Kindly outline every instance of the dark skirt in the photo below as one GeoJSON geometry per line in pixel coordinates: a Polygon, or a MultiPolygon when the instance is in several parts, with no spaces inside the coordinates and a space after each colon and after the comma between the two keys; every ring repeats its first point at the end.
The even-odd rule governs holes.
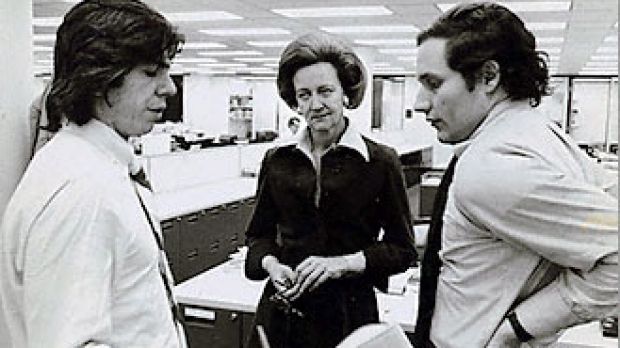
{"type": "Polygon", "coordinates": [[[271,348],[287,348],[292,347],[325,348],[334,347],[353,331],[362,325],[378,322],[377,303],[373,287],[359,282],[344,280],[327,283],[309,294],[305,294],[292,304],[292,311],[268,299],[276,292],[273,286],[269,281],[264,290],[258,305],[253,327],[245,346],[249,348],[261,347],[256,328],[257,325],[262,325],[271,348]]]}

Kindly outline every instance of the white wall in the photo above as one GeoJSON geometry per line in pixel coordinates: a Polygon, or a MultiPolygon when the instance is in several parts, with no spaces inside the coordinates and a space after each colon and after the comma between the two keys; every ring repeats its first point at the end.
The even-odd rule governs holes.
{"type": "Polygon", "coordinates": [[[247,80],[232,76],[214,76],[197,74],[185,75],[184,82],[184,94],[183,98],[184,108],[183,122],[192,128],[204,130],[206,135],[213,136],[229,133],[228,123],[229,111],[229,96],[235,94],[244,95],[250,93],[253,97],[253,130],[276,129],[277,95],[275,81],[247,80]]]}
{"type": "MultiPolygon", "coordinates": [[[[34,94],[32,58],[32,1],[0,1],[0,22],[2,26],[0,33],[0,47],[3,52],[0,57],[0,130],[0,217],[4,214],[5,207],[21,176],[29,158],[30,142],[28,112],[30,103],[34,94]]],[[[7,331],[3,318],[0,314],[0,347],[10,347],[7,331]]]]}
{"type": "Polygon", "coordinates": [[[542,112],[553,121],[558,124],[563,128],[565,128],[568,121],[567,118],[568,99],[569,77],[554,77],[549,80],[549,85],[552,90],[552,94],[549,96],[542,97],[541,103],[538,108],[542,112]]]}
{"type": "Polygon", "coordinates": [[[618,144],[618,96],[619,98],[618,89],[618,80],[617,78],[612,81],[609,96],[610,94],[610,102],[609,115],[607,129],[607,144],[618,144]]]}
{"type": "Polygon", "coordinates": [[[592,80],[576,79],[573,83],[573,88],[569,132],[576,141],[581,143],[596,144],[605,144],[607,120],[610,105],[609,96],[609,92],[610,84],[609,80],[592,80]]]}
{"type": "Polygon", "coordinates": [[[184,93],[183,98],[184,108],[183,122],[194,129],[200,129],[204,130],[206,135],[215,136],[228,133],[229,97],[232,90],[230,77],[217,77],[193,74],[194,75],[186,75],[184,79],[184,93]]]}
{"type": "Polygon", "coordinates": [[[254,101],[254,131],[265,130],[277,130],[276,117],[278,110],[278,101],[277,88],[275,80],[252,80],[248,81],[252,88],[254,101]]]}
{"type": "Polygon", "coordinates": [[[452,155],[452,146],[440,143],[437,139],[436,130],[425,121],[425,115],[422,113],[413,112],[415,100],[420,87],[419,83],[415,77],[405,77],[404,93],[405,97],[403,102],[404,108],[412,110],[413,114],[412,118],[405,118],[403,125],[404,132],[416,142],[432,144],[433,148],[433,167],[446,167],[452,155]]]}
{"type": "Polygon", "coordinates": [[[403,129],[405,89],[404,88],[404,81],[395,81],[391,79],[381,79],[382,89],[382,121],[381,130],[388,131],[399,130],[403,129]]]}
{"type": "Polygon", "coordinates": [[[368,69],[373,66],[374,58],[373,51],[363,47],[354,47],[355,51],[358,55],[364,66],[367,76],[367,85],[362,102],[358,108],[351,110],[345,110],[345,115],[349,116],[351,122],[356,129],[363,133],[367,133],[371,131],[372,117],[372,98],[373,94],[372,71],[368,69]]]}

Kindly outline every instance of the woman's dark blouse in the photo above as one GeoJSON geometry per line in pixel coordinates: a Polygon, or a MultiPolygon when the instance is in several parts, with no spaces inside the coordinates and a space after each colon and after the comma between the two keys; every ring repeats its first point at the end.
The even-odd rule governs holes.
{"type": "Polygon", "coordinates": [[[281,262],[293,268],[309,256],[337,256],[354,253],[362,250],[366,259],[366,267],[362,279],[382,290],[386,289],[388,276],[406,270],[416,259],[410,214],[400,162],[396,152],[388,147],[364,138],[369,154],[369,162],[356,150],[343,146],[338,146],[326,153],[321,159],[321,194],[318,208],[314,203],[317,174],[310,159],[293,144],[269,150],[262,163],[258,184],[256,207],[247,231],[248,256],[246,262],[246,276],[257,281],[268,276],[261,265],[262,258],[268,254],[274,255],[281,262]],[[381,227],[385,231],[382,240],[378,240],[381,227]]]}
{"type": "MultiPolygon", "coordinates": [[[[265,279],[268,275],[261,265],[263,257],[270,254],[293,269],[308,256],[339,256],[363,251],[366,261],[364,273],[358,276],[327,281],[315,290],[305,294],[292,304],[306,314],[303,319],[286,316],[267,299],[276,291],[271,282],[267,283],[257,309],[255,323],[264,326],[272,347],[333,347],[355,329],[365,324],[378,321],[377,304],[373,286],[385,292],[389,276],[406,270],[416,259],[410,214],[400,162],[395,150],[362,137],[370,155],[368,161],[357,151],[347,146],[336,146],[323,155],[321,162],[321,185],[319,206],[314,205],[317,174],[309,157],[293,144],[269,150],[263,160],[258,180],[257,203],[246,234],[248,250],[245,266],[246,277],[255,280],[265,279]],[[384,232],[380,239],[381,228],[384,232]]],[[[258,345],[254,337],[249,340],[251,346],[258,345]]]]}

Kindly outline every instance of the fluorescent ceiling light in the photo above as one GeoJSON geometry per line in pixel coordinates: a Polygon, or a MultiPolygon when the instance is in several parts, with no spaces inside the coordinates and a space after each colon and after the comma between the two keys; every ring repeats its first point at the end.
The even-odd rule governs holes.
{"type": "Polygon", "coordinates": [[[38,42],[56,41],[56,34],[34,34],[33,37],[33,41],[38,42]]]}
{"type": "Polygon", "coordinates": [[[415,62],[417,57],[415,56],[401,56],[396,58],[400,61],[402,61],[415,62]]]}
{"type": "Polygon", "coordinates": [[[213,42],[187,42],[189,43],[184,43],[182,46],[183,49],[199,49],[218,48],[225,48],[228,46],[226,45],[221,43],[213,42]]]}
{"type": "Polygon", "coordinates": [[[283,35],[290,34],[291,31],[280,28],[263,27],[265,28],[230,28],[208,29],[203,29],[199,30],[199,32],[210,35],[223,36],[233,36],[256,35],[283,35]]]}
{"type": "Polygon", "coordinates": [[[400,45],[398,46],[406,45],[410,45],[415,46],[417,42],[413,39],[357,39],[353,42],[360,45],[374,45],[378,46],[385,45],[400,45]]]}
{"type": "Polygon", "coordinates": [[[399,66],[380,66],[374,67],[374,66],[372,67],[376,70],[404,70],[404,68],[399,66]]]}
{"type": "Polygon", "coordinates": [[[599,47],[596,51],[596,53],[613,53],[617,54],[618,52],[618,47],[604,46],[603,47],[599,47]]]}
{"type": "Polygon", "coordinates": [[[592,61],[617,61],[618,59],[618,55],[593,55],[595,56],[591,56],[590,59],[592,61]]]}
{"type": "Polygon", "coordinates": [[[588,61],[585,66],[588,67],[617,67],[618,63],[619,62],[611,61],[588,61]]]}
{"type": "Polygon", "coordinates": [[[589,69],[585,68],[581,70],[580,69],[580,73],[587,74],[594,74],[601,75],[606,74],[617,75],[618,72],[617,69],[589,69]]]}
{"type": "Polygon", "coordinates": [[[599,75],[618,75],[618,70],[616,69],[599,69],[595,70],[587,69],[583,69],[579,71],[581,72],[580,73],[586,74],[599,75]]]}
{"type": "Polygon", "coordinates": [[[263,64],[263,66],[271,68],[278,68],[279,66],[279,64],[277,63],[267,63],[263,64]]]}
{"type": "Polygon", "coordinates": [[[372,69],[373,73],[390,74],[390,73],[397,74],[403,74],[407,72],[407,73],[412,71],[406,69],[402,67],[395,67],[391,66],[393,67],[377,67],[372,69]]]}
{"type": "Polygon", "coordinates": [[[277,57],[243,57],[241,58],[235,58],[232,60],[243,62],[279,62],[279,58],[277,57]]]}
{"type": "Polygon", "coordinates": [[[567,24],[566,22],[529,22],[531,23],[526,23],[526,26],[529,30],[534,31],[555,30],[563,30],[566,28],[567,24]]]}
{"type": "Polygon", "coordinates": [[[586,66],[582,68],[581,71],[617,71],[617,67],[598,67],[586,66]]]}
{"type": "Polygon", "coordinates": [[[320,27],[321,30],[332,33],[411,33],[420,31],[417,27],[411,25],[379,25],[375,26],[328,26],[320,27]]]}
{"type": "Polygon", "coordinates": [[[378,52],[384,54],[388,54],[407,55],[416,55],[417,53],[417,49],[413,48],[381,48],[383,49],[378,49],[378,52]]]}
{"type": "Polygon", "coordinates": [[[248,72],[259,73],[274,73],[276,72],[272,69],[267,67],[246,67],[244,68],[238,69],[238,71],[248,72]]]}
{"type": "Polygon", "coordinates": [[[539,47],[535,48],[539,51],[542,51],[547,53],[548,54],[560,54],[562,50],[560,47],[539,47]]]}
{"type": "Polygon", "coordinates": [[[50,46],[42,46],[36,45],[34,46],[33,47],[33,51],[38,52],[53,52],[54,50],[54,48],[50,46]]]}
{"type": "Polygon", "coordinates": [[[62,22],[63,18],[61,17],[35,17],[32,22],[34,26],[47,27],[55,27],[59,26],[62,22]]]}
{"type": "Polygon", "coordinates": [[[43,65],[49,65],[53,64],[53,60],[49,59],[39,59],[35,60],[35,63],[43,65]]]}
{"type": "Polygon", "coordinates": [[[263,55],[263,53],[259,51],[254,51],[250,50],[246,51],[240,50],[236,50],[234,51],[210,51],[198,52],[199,55],[206,56],[244,56],[263,55]]]}
{"type": "Polygon", "coordinates": [[[276,76],[242,76],[241,79],[250,81],[255,80],[275,80],[276,78],[276,76]]]}
{"type": "Polygon", "coordinates": [[[388,62],[375,62],[371,65],[373,65],[373,67],[385,67],[390,66],[392,65],[388,62]]]}
{"type": "Polygon", "coordinates": [[[277,9],[272,9],[271,11],[277,14],[287,17],[299,18],[306,17],[347,17],[370,16],[375,16],[390,15],[394,13],[383,6],[357,6],[353,7],[317,7],[299,8],[277,9]]]}
{"type": "Polygon", "coordinates": [[[562,37],[539,37],[535,39],[538,44],[549,44],[562,43],[564,42],[564,38],[562,37]]]}
{"type": "Polygon", "coordinates": [[[291,41],[247,41],[247,44],[256,47],[284,47],[288,45],[291,41]]]}
{"type": "MultiPolygon", "coordinates": [[[[571,6],[571,1],[542,1],[538,2],[530,1],[524,1],[522,2],[498,2],[498,4],[504,6],[514,12],[548,12],[569,11],[571,6]]],[[[441,3],[436,6],[443,12],[447,11],[456,5],[456,3],[441,3]]]]}
{"type": "Polygon", "coordinates": [[[183,58],[175,58],[172,62],[179,63],[214,63],[218,62],[218,60],[213,58],[187,58],[181,57],[183,58]]]}
{"type": "Polygon", "coordinates": [[[238,20],[244,18],[226,11],[196,11],[194,12],[178,12],[164,13],[164,16],[169,20],[173,22],[186,22],[207,21],[230,20],[238,20]]]}
{"type": "Polygon", "coordinates": [[[221,70],[217,69],[200,68],[196,70],[196,72],[201,74],[220,75],[235,75],[236,71],[235,70],[225,69],[221,70]]]}
{"type": "Polygon", "coordinates": [[[204,67],[226,68],[246,67],[247,65],[243,63],[201,63],[196,65],[204,67]]]}

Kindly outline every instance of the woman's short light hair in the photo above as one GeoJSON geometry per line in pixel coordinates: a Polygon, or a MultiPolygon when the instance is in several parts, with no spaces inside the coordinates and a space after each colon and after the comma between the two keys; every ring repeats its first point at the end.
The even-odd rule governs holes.
{"type": "Polygon", "coordinates": [[[350,46],[344,41],[334,36],[318,32],[303,35],[294,40],[286,47],[281,55],[277,79],[277,85],[280,96],[291,108],[297,108],[297,103],[293,81],[294,74],[301,68],[321,62],[326,62],[332,64],[336,70],[340,82],[348,101],[344,107],[351,109],[357,108],[361,104],[366,87],[366,73],[362,62],[350,46]]]}

